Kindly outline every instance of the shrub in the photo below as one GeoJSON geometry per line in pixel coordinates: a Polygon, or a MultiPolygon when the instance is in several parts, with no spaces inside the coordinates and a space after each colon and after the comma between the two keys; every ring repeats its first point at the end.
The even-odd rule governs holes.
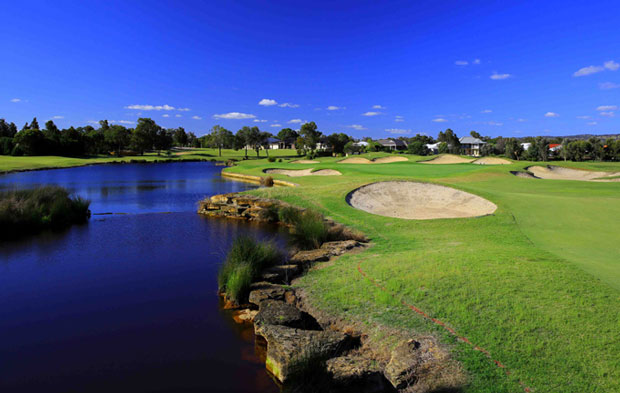
{"type": "Polygon", "coordinates": [[[312,249],[319,248],[323,242],[327,241],[329,237],[329,230],[327,225],[324,220],[323,216],[319,213],[311,210],[307,210],[302,213],[292,222],[293,228],[290,237],[291,243],[302,249],[312,249]]]}
{"type": "Polygon", "coordinates": [[[274,185],[274,181],[272,177],[271,176],[267,176],[265,177],[261,177],[260,183],[262,186],[269,187],[273,187],[274,185]]]}
{"type": "Polygon", "coordinates": [[[2,239],[12,238],[35,233],[47,229],[60,229],[65,228],[73,224],[86,222],[90,216],[89,206],[90,202],[77,196],[72,196],[65,188],[54,186],[44,186],[36,189],[0,192],[0,235],[2,239]]]}
{"type": "Polygon", "coordinates": [[[301,214],[300,210],[294,207],[290,206],[281,206],[278,211],[278,215],[279,221],[285,224],[290,225],[294,225],[298,221],[301,214]]]}
{"type": "Polygon", "coordinates": [[[279,211],[277,206],[273,205],[270,205],[266,207],[261,209],[258,214],[259,219],[266,221],[276,222],[279,218],[279,211]]]}
{"type": "Polygon", "coordinates": [[[284,161],[280,158],[279,160],[278,158],[278,162],[282,162],[284,161]]]}
{"type": "Polygon", "coordinates": [[[274,157],[268,157],[268,162],[272,163],[276,161],[276,158],[274,157]]]}
{"type": "Polygon", "coordinates": [[[228,253],[224,264],[222,265],[218,274],[218,283],[220,290],[225,292],[228,299],[240,303],[244,302],[247,297],[251,283],[258,278],[262,270],[280,261],[282,257],[279,251],[273,242],[258,242],[251,237],[245,236],[239,236],[233,243],[228,253]]]}

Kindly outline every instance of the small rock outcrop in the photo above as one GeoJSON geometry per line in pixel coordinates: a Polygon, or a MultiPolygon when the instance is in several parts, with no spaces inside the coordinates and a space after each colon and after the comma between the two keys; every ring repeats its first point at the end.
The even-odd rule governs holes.
{"type": "Polygon", "coordinates": [[[390,384],[385,378],[379,364],[375,361],[359,355],[348,355],[329,359],[327,362],[327,371],[332,377],[334,388],[339,391],[362,393],[381,393],[395,391],[390,384]]]}
{"type": "Polygon", "coordinates": [[[306,328],[305,318],[301,311],[295,307],[282,301],[274,300],[264,300],[260,302],[258,314],[256,316],[254,320],[256,326],[255,330],[258,334],[262,325],[278,325],[302,329],[306,328]]]}

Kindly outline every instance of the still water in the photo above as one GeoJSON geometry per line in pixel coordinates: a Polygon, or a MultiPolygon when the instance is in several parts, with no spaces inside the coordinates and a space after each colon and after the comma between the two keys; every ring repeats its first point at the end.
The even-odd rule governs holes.
{"type": "Polygon", "coordinates": [[[280,391],[266,373],[263,364],[255,355],[252,330],[234,324],[229,313],[218,308],[216,273],[231,242],[237,234],[250,234],[258,238],[282,240],[284,235],[278,229],[241,222],[207,219],[196,214],[196,202],[208,195],[246,190],[255,186],[219,178],[220,169],[210,163],[184,163],[109,165],[18,173],[0,176],[0,189],[32,187],[41,184],[59,184],[90,200],[93,215],[89,223],[58,233],[47,233],[12,243],[0,243],[0,392],[276,392],[280,391]]]}

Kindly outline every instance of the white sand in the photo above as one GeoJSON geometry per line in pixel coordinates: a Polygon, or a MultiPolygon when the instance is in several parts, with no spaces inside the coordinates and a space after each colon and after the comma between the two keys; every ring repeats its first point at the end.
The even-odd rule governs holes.
{"type": "Polygon", "coordinates": [[[473,164],[486,165],[505,165],[512,164],[512,162],[508,160],[500,158],[494,157],[483,157],[472,162],[473,164]]]}
{"type": "Polygon", "coordinates": [[[433,184],[403,181],[387,181],[366,185],[352,192],[347,198],[351,206],[373,214],[397,218],[422,220],[444,218],[459,218],[483,216],[493,213],[497,209],[496,205],[489,201],[476,195],[448,187],[433,184]]]}
{"type": "Polygon", "coordinates": [[[511,171],[512,174],[518,177],[525,178],[533,179],[537,179],[539,178],[530,173],[522,171],[511,171]]]}
{"type": "Polygon", "coordinates": [[[303,159],[301,160],[291,161],[291,163],[298,164],[315,164],[319,163],[319,161],[313,160],[307,160],[303,159]]]}
{"type": "Polygon", "coordinates": [[[428,164],[451,164],[470,163],[475,159],[469,159],[463,158],[459,156],[450,154],[443,154],[435,158],[427,161],[422,161],[419,163],[428,164]]]}
{"type": "Polygon", "coordinates": [[[371,160],[361,157],[353,157],[347,158],[337,162],[344,164],[381,164],[397,162],[408,161],[408,158],[404,157],[394,156],[388,156],[386,157],[382,157],[371,160]]]}
{"type": "Polygon", "coordinates": [[[342,174],[338,171],[330,169],[324,169],[318,170],[313,172],[313,168],[308,169],[300,170],[273,169],[268,169],[264,170],[264,173],[271,174],[277,174],[286,175],[292,177],[315,176],[338,176],[342,174]]]}
{"type": "Polygon", "coordinates": [[[608,182],[618,182],[620,179],[598,179],[603,177],[620,176],[620,172],[613,172],[591,171],[581,170],[548,165],[549,166],[532,166],[525,168],[536,176],[536,177],[544,179],[565,180],[589,181],[608,182]]]}

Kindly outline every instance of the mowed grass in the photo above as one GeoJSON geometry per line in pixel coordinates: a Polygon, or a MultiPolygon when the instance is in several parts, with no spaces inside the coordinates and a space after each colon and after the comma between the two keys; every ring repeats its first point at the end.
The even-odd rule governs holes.
{"type": "MultiPolygon", "coordinates": [[[[226,161],[231,159],[238,160],[243,160],[246,151],[242,150],[222,149],[222,154],[220,157],[218,149],[205,148],[203,149],[194,149],[174,152],[169,156],[163,153],[159,155],[156,153],[146,153],[145,155],[117,157],[107,156],[99,156],[82,158],[54,156],[27,156],[17,157],[0,155],[0,173],[5,172],[24,170],[62,168],[116,162],[130,162],[134,160],[150,162],[169,159],[182,161],[185,160],[209,160],[226,161]]],[[[297,152],[291,149],[269,150],[270,156],[279,158],[296,156],[297,152]]],[[[258,159],[255,151],[248,151],[248,160],[258,159]]],[[[266,156],[266,151],[260,151],[260,158],[264,159],[266,156]]]]}
{"type": "MultiPolygon", "coordinates": [[[[421,157],[410,156],[410,162],[364,165],[338,164],[334,158],[320,159],[321,164],[305,165],[252,161],[226,170],[260,175],[266,167],[296,168],[305,167],[338,169],[344,176],[295,178],[300,187],[263,189],[252,192],[318,210],[338,221],[359,229],[372,238],[374,246],[364,253],[344,256],[331,266],[310,272],[299,282],[310,294],[317,306],[365,324],[376,338],[389,343],[389,337],[382,337],[383,327],[402,329],[421,334],[435,334],[461,360],[469,377],[467,392],[522,392],[526,386],[536,392],[620,392],[620,265],[620,183],[600,183],[517,178],[509,173],[535,163],[521,162],[500,166],[483,166],[471,164],[443,165],[426,165],[414,163],[421,157]],[[364,184],[388,179],[410,179],[450,185],[485,197],[499,206],[494,215],[479,218],[420,221],[395,219],[368,214],[348,206],[344,198],[352,190],[364,184]],[[442,321],[475,344],[487,350],[511,372],[509,376],[482,354],[456,339],[440,327],[401,305],[401,300],[414,305],[442,321]],[[389,294],[378,289],[356,271],[360,262],[365,271],[388,289],[389,294]]],[[[620,170],[620,163],[570,163],[570,167],[580,167],[595,170],[620,170]]]]}

